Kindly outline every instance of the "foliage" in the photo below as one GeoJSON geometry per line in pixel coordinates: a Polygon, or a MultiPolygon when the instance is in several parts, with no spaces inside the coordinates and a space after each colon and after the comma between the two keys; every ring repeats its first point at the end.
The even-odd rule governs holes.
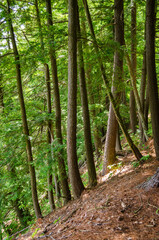
{"type": "Polygon", "coordinates": [[[144,163],[150,159],[150,155],[146,155],[144,156],[138,161],[134,161],[130,164],[135,168],[136,168],[140,166],[140,165],[144,163]]]}
{"type": "MultiPolygon", "coordinates": [[[[38,193],[42,210],[44,215],[49,213],[49,206],[47,194],[47,174],[49,169],[53,173],[58,173],[57,166],[57,159],[60,152],[65,160],[67,173],[68,172],[66,147],[67,147],[66,137],[67,133],[67,99],[68,51],[67,47],[68,35],[68,18],[67,1],[52,1],[53,17],[54,27],[49,31],[46,25],[47,18],[45,5],[45,1],[38,0],[41,21],[42,25],[41,32],[38,29],[34,1],[19,1],[15,0],[11,1],[12,7],[12,11],[11,15],[13,23],[20,59],[24,97],[32,147],[37,179],[38,193]],[[43,67],[44,63],[48,64],[50,69],[51,64],[49,60],[49,50],[50,42],[48,37],[53,29],[54,33],[54,45],[56,53],[62,116],[62,124],[63,144],[59,144],[55,135],[55,124],[54,97],[52,93],[51,97],[52,109],[52,114],[47,112],[47,93],[43,67]],[[51,144],[47,144],[47,127],[48,121],[52,121],[53,140],[51,144]],[[43,36],[45,54],[43,54],[39,38],[42,32],[43,36]]],[[[2,96],[4,107],[0,106],[0,120],[1,124],[0,135],[0,229],[3,229],[3,236],[7,237],[23,227],[17,216],[15,209],[15,205],[18,201],[18,208],[24,212],[24,221],[27,225],[34,220],[34,214],[31,196],[29,170],[26,153],[25,138],[23,131],[16,79],[15,61],[12,52],[12,47],[7,20],[6,1],[2,0],[0,4],[0,89],[4,90],[0,94],[0,101],[2,96]]],[[[109,104],[106,94],[106,90],[100,73],[99,64],[97,60],[82,3],[79,0],[79,5],[85,66],[89,107],[93,142],[94,144],[93,134],[96,128],[99,129],[100,139],[105,134],[107,127],[109,104]]],[[[113,31],[114,25],[113,21],[114,17],[114,1],[92,1],[88,1],[93,22],[94,29],[98,41],[101,57],[105,67],[110,86],[112,82],[114,50],[119,47],[114,40],[113,31]]],[[[142,71],[142,60],[145,43],[144,34],[145,26],[145,1],[137,1],[138,8],[137,21],[137,87],[139,91],[142,71]]],[[[83,129],[83,120],[79,88],[78,84],[77,103],[77,151],[78,161],[85,161],[85,149],[83,129]]],[[[125,101],[119,104],[121,114],[128,129],[129,126],[129,108],[128,103],[130,96],[130,78],[126,63],[124,66],[123,83],[117,84],[118,91],[125,90],[125,101]]],[[[130,9],[130,1],[124,1],[125,13],[125,35],[126,43],[129,53],[131,43],[130,24],[131,18],[130,9]]],[[[138,167],[142,163],[148,160],[150,156],[148,155],[139,160],[132,163],[133,167],[138,167]]],[[[139,130],[135,135],[131,134],[134,143],[140,145],[139,130]]],[[[85,187],[88,183],[88,174],[86,171],[82,177],[85,187]]],[[[151,122],[149,118],[149,127],[148,134],[152,137],[152,131],[151,122]]],[[[96,165],[102,170],[102,161],[96,165]]],[[[158,47],[159,41],[159,37],[156,41],[156,47],[158,47]]],[[[110,168],[118,168],[120,164],[110,168]]],[[[51,94],[53,87],[51,81],[51,94]]],[[[37,234],[34,232],[33,237],[37,234]]],[[[52,186],[54,191],[55,186],[52,186]]]]}

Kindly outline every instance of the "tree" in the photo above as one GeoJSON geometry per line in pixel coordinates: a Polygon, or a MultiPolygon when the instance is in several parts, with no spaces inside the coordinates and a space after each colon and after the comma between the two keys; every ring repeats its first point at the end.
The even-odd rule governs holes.
{"type": "Polygon", "coordinates": [[[77,115],[76,117],[77,109],[77,32],[76,28],[77,24],[77,1],[75,0],[69,0],[68,3],[68,105],[67,126],[67,157],[68,161],[69,175],[73,193],[74,198],[78,198],[81,194],[84,189],[84,188],[80,175],[78,167],[77,159],[76,144],[76,135],[77,115]]]}
{"type": "MultiPolygon", "coordinates": [[[[134,73],[134,79],[136,85],[136,83],[136,50],[136,1],[132,0],[131,1],[131,62],[134,73]]],[[[136,133],[137,118],[136,111],[136,106],[134,94],[133,89],[132,89],[130,93],[130,127],[133,133],[136,133]]]]}
{"type": "MultiPolygon", "coordinates": [[[[38,0],[35,0],[35,6],[36,10],[37,22],[39,30],[39,34],[41,47],[42,55],[44,63],[44,69],[46,85],[47,93],[47,108],[48,114],[51,114],[51,94],[50,79],[50,75],[49,68],[48,64],[44,61],[45,57],[44,53],[45,53],[44,43],[43,38],[41,22],[39,10],[38,4],[38,0]]],[[[55,206],[53,194],[52,174],[51,171],[52,167],[51,160],[51,148],[52,138],[51,134],[52,128],[52,123],[51,119],[48,119],[47,134],[47,142],[50,147],[50,151],[48,153],[48,169],[48,196],[51,210],[52,212],[54,208],[55,210],[55,206]]]]}
{"type": "Polygon", "coordinates": [[[84,131],[85,145],[86,153],[87,165],[89,180],[89,185],[92,187],[96,185],[97,183],[96,172],[94,160],[92,143],[91,136],[90,119],[89,114],[88,101],[86,83],[85,76],[84,61],[83,56],[83,52],[81,36],[81,32],[79,19],[79,15],[78,6],[77,7],[77,29],[78,43],[77,41],[78,57],[79,75],[80,87],[81,101],[82,105],[83,117],[84,131]]]}
{"type": "MultiPolygon", "coordinates": [[[[50,0],[46,0],[47,20],[49,31],[49,38],[51,41],[52,45],[49,46],[50,56],[51,64],[52,76],[54,93],[54,97],[55,115],[55,127],[56,137],[58,141],[59,144],[62,145],[62,140],[61,121],[61,114],[60,97],[58,84],[57,65],[56,60],[56,56],[54,42],[54,38],[53,31],[51,28],[53,25],[52,17],[51,2],[50,0]]],[[[63,155],[62,151],[60,151],[58,157],[58,165],[60,178],[64,201],[66,204],[71,198],[71,196],[68,184],[67,177],[64,160],[62,155],[63,155]]]]}
{"type": "Polygon", "coordinates": [[[156,12],[156,1],[154,0],[147,0],[146,5],[146,58],[147,70],[148,84],[149,98],[151,117],[152,124],[154,143],[156,155],[156,157],[159,161],[159,130],[158,132],[159,126],[159,110],[158,105],[159,101],[158,96],[158,89],[156,73],[155,54],[155,32],[156,12]]]}
{"type": "Polygon", "coordinates": [[[37,188],[36,179],[35,169],[33,163],[33,159],[32,152],[31,143],[30,139],[28,126],[26,113],[24,100],[23,93],[22,82],[21,75],[21,71],[20,58],[17,47],[15,38],[14,31],[12,23],[10,5],[10,0],[7,0],[7,1],[8,21],[11,39],[13,48],[15,61],[16,69],[17,86],[18,90],[20,104],[22,117],[23,126],[23,130],[25,137],[27,154],[29,167],[30,174],[31,180],[31,185],[32,197],[35,213],[35,214],[37,218],[41,218],[42,217],[41,210],[39,204],[37,192],[37,188]]]}
{"type": "MultiPolygon", "coordinates": [[[[106,75],[105,70],[100,54],[98,45],[94,31],[92,22],[91,17],[89,10],[88,5],[86,0],[83,0],[83,2],[89,26],[91,34],[93,41],[94,46],[97,56],[99,64],[102,77],[106,87],[107,93],[108,96],[111,103],[116,117],[122,131],[132,151],[138,160],[142,159],[142,155],[139,150],[135,145],[132,140],[123,122],[122,118],[118,109],[118,106],[114,98],[109,86],[109,81],[106,75]]],[[[131,64],[128,65],[131,66],[131,64]]]]}
{"type": "MultiPolygon", "coordinates": [[[[107,166],[110,165],[114,164],[116,159],[116,152],[115,150],[117,133],[118,129],[118,123],[114,113],[112,104],[110,104],[107,131],[105,144],[104,155],[103,174],[107,173],[106,172],[107,166]]],[[[121,85],[122,81],[123,73],[123,57],[121,52],[118,48],[115,52],[114,59],[114,63],[113,84],[113,88],[112,86],[114,98],[116,99],[117,104],[118,104],[120,97],[121,93],[120,95],[121,90],[119,86],[119,89],[116,87],[121,85]]],[[[123,1],[121,0],[116,0],[118,1],[114,1],[114,18],[115,40],[118,45],[121,46],[124,44],[124,30],[123,9],[123,1]]]]}

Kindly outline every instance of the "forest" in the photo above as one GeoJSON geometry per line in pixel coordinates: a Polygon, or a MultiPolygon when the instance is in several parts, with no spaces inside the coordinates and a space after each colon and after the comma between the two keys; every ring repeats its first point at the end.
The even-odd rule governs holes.
{"type": "MultiPolygon", "coordinates": [[[[112,0],[108,1],[100,0],[8,0],[1,0],[0,5],[0,153],[0,239],[11,239],[14,234],[26,228],[45,216],[63,207],[72,201],[80,198],[85,190],[97,188],[100,177],[110,173],[111,169],[119,168],[122,164],[118,158],[133,154],[133,167],[140,167],[152,158],[148,148],[149,141],[153,139],[154,159],[159,161],[159,105],[158,86],[159,64],[159,4],[157,0],[112,0]],[[85,166],[85,171],[80,170],[85,166]]],[[[155,174],[144,184],[144,188],[149,189],[159,187],[159,172],[156,165],[155,174]]]]}

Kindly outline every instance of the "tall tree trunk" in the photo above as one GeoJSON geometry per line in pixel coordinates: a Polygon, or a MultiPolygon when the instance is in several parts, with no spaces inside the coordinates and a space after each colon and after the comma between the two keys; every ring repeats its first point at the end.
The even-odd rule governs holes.
{"type": "Polygon", "coordinates": [[[19,97],[20,104],[22,117],[23,126],[23,130],[25,137],[27,154],[29,167],[30,174],[31,180],[31,187],[32,197],[35,213],[36,217],[38,218],[42,217],[42,216],[38,200],[37,190],[36,179],[35,169],[33,163],[33,159],[32,152],[31,143],[30,139],[28,126],[26,113],[24,100],[23,93],[21,76],[21,72],[20,59],[16,43],[14,34],[14,30],[12,24],[10,6],[10,0],[7,0],[8,18],[9,27],[10,31],[11,38],[14,54],[16,65],[16,73],[17,85],[19,97]]]}
{"type": "Polygon", "coordinates": [[[118,109],[117,105],[109,87],[109,80],[108,80],[106,75],[104,66],[101,59],[99,50],[97,41],[95,35],[94,31],[90,14],[87,2],[86,0],[83,0],[84,7],[85,9],[88,22],[91,34],[93,41],[94,46],[97,56],[101,72],[103,80],[105,84],[107,92],[107,94],[111,103],[118,122],[123,133],[124,134],[127,141],[132,151],[138,160],[141,159],[142,155],[139,150],[135,145],[132,140],[124,124],[118,109]]]}
{"type": "Polygon", "coordinates": [[[96,171],[95,166],[93,152],[92,142],[91,137],[91,133],[90,120],[88,104],[87,91],[86,86],[85,73],[83,55],[83,50],[82,45],[81,34],[79,18],[78,5],[77,8],[77,25],[78,43],[77,41],[78,57],[79,74],[80,88],[81,99],[83,115],[84,131],[85,144],[86,154],[87,165],[89,180],[89,185],[92,187],[96,185],[97,183],[96,171]]]}
{"type": "MultiPolygon", "coordinates": [[[[116,145],[116,139],[118,128],[118,123],[114,113],[112,103],[110,104],[107,131],[105,144],[104,155],[103,174],[107,173],[106,172],[107,166],[110,165],[114,164],[116,159],[116,153],[115,149],[116,145]]],[[[120,44],[121,47],[124,43],[124,30],[123,9],[123,0],[115,0],[114,3],[114,16],[115,28],[114,26],[115,34],[115,41],[120,44]]],[[[120,83],[122,82],[123,70],[123,58],[121,52],[117,49],[114,56],[114,67],[113,82],[113,86],[112,91],[113,89],[114,98],[116,98],[118,104],[121,93],[120,95],[120,93],[116,86],[121,84],[120,83]]]]}
{"type": "MultiPolygon", "coordinates": [[[[134,79],[136,85],[136,2],[133,0],[131,0],[131,62],[134,73],[134,79]]],[[[135,98],[133,90],[131,90],[130,95],[130,127],[133,133],[136,133],[137,117],[136,111],[136,107],[135,98]]]]}
{"type": "Polygon", "coordinates": [[[78,198],[81,194],[84,189],[84,188],[80,175],[78,167],[77,158],[76,145],[76,141],[77,115],[76,117],[77,111],[77,33],[76,29],[77,23],[77,0],[69,0],[68,3],[68,105],[67,126],[67,155],[68,161],[69,175],[73,193],[74,198],[78,198]]]}
{"type": "MultiPolygon", "coordinates": [[[[140,92],[140,98],[141,106],[143,113],[145,110],[145,100],[146,84],[146,73],[147,75],[146,68],[146,48],[144,49],[143,58],[142,73],[141,79],[140,92]]],[[[145,143],[146,140],[144,136],[143,130],[140,118],[139,120],[139,124],[140,134],[141,142],[144,143],[145,143]]],[[[144,116],[145,120],[146,120],[145,114],[144,116]]],[[[147,128],[148,130],[148,125],[147,128]]]]}
{"type": "MultiPolygon", "coordinates": [[[[48,173],[48,196],[51,210],[52,212],[54,208],[55,210],[55,205],[54,201],[53,192],[52,173],[51,171],[52,169],[52,160],[51,162],[52,157],[51,148],[52,138],[51,133],[52,127],[52,123],[51,119],[48,120],[47,131],[47,142],[50,146],[50,151],[48,153],[48,164],[49,168],[48,173]]],[[[45,76],[47,91],[47,105],[48,113],[51,114],[51,94],[50,77],[49,68],[48,64],[45,63],[44,66],[45,76]]]]}
{"type": "MultiPolygon", "coordinates": [[[[55,115],[55,127],[56,137],[58,141],[58,143],[62,145],[62,140],[61,121],[61,114],[60,97],[58,83],[57,69],[56,58],[54,42],[54,36],[52,31],[53,31],[51,27],[53,26],[52,15],[51,5],[51,1],[50,0],[46,0],[47,19],[49,31],[50,36],[48,37],[53,41],[50,41],[54,44],[51,46],[52,45],[49,46],[50,54],[51,65],[53,84],[54,97],[55,115]]],[[[65,166],[63,155],[62,149],[59,153],[58,158],[58,164],[60,179],[62,189],[64,200],[65,204],[66,203],[70,200],[71,200],[71,196],[68,184],[67,176],[65,166]]]]}
{"type": "Polygon", "coordinates": [[[156,157],[159,161],[159,108],[158,89],[156,73],[155,54],[155,33],[156,13],[155,11],[156,7],[156,0],[147,0],[146,5],[146,54],[147,72],[148,82],[149,98],[151,117],[153,134],[155,150],[156,154],[156,157]]]}
{"type": "MultiPolygon", "coordinates": [[[[51,144],[52,140],[51,135],[52,122],[49,118],[48,122],[47,131],[47,142],[49,146],[50,144],[50,150],[48,154],[48,164],[49,168],[48,173],[48,197],[50,205],[51,210],[52,212],[54,208],[55,210],[55,206],[53,194],[53,186],[52,182],[51,163],[51,144]]],[[[51,113],[51,93],[50,80],[50,76],[49,67],[47,63],[44,63],[44,68],[45,78],[47,93],[47,110],[50,115],[51,113]]],[[[35,0],[35,4],[37,20],[37,25],[38,23],[40,41],[42,54],[43,60],[44,62],[45,54],[44,43],[43,38],[42,29],[39,10],[38,4],[38,0],[35,0]]]]}

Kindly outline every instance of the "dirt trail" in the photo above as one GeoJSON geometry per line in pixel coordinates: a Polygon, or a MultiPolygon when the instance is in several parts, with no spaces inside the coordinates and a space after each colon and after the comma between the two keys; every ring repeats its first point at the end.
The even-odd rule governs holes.
{"type": "MultiPolygon", "coordinates": [[[[142,166],[135,169],[130,163],[134,160],[134,158],[131,153],[130,155],[122,159],[123,166],[115,171],[109,179],[110,174],[104,177],[99,177],[99,183],[96,188],[89,190],[85,190],[80,198],[81,199],[74,200],[65,206],[48,215],[42,219],[39,219],[29,232],[16,238],[17,239],[36,239],[71,240],[159,240],[159,190],[153,189],[150,191],[146,191],[142,189],[138,189],[137,186],[148,179],[148,178],[154,174],[159,164],[153,157],[142,166]]],[[[152,156],[154,151],[149,151],[152,156]]]]}

